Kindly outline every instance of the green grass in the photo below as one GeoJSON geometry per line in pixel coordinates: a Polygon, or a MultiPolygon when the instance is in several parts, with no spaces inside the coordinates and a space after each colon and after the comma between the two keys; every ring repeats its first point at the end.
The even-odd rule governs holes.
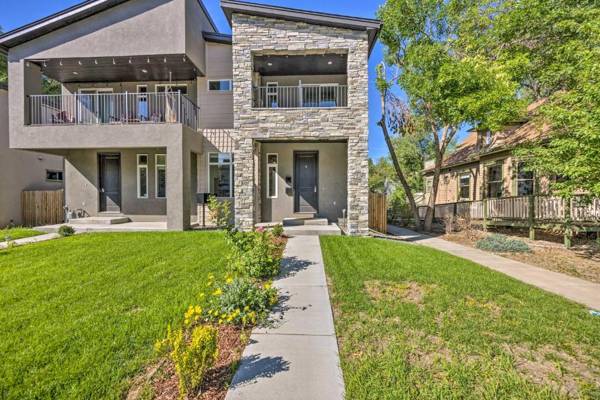
{"type": "Polygon", "coordinates": [[[572,397],[587,399],[600,399],[600,318],[591,316],[585,308],[468,261],[426,247],[368,238],[322,237],[321,241],[327,273],[330,279],[337,334],[348,399],[558,399],[572,397]]]}
{"type": "Polygon", "coordinates": [[[15,248],[0,253],[0,398],[15,399],[43,398],[52,399],[72,399],[123,398],[131,379],[154,359],[153,343],[163,337],[170,322],[180,323],[187,306],[192,303],[203,286],[208,272],[219,274],[223,271],[227,246],[220,232],[186,232],[182,233],[120,233],[86,234],[15,248]]]}
{"type": "Polygon", "coordinates": [[[0,229],[0,242],[5,241],[8,237],[11,240],[15,240],[23,238],[37,236],[45,233],[33,229],[20,227],[16,227],[14,228],[8,228],[0,229]]]}

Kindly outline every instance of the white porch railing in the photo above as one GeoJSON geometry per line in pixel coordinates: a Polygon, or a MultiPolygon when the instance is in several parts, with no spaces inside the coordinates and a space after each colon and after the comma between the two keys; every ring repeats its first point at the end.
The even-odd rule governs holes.
{"type": "Polygon", "coordinates": [[[29,96],[30,125],[72,125],[113,124],[166,123],[183,123],[194,130],[198,129],[199,110],[195,103],[186,96],[178,92],[164,92],[160,93],[110,93],[55,95],[33,95],[29,96]]]}
{"type": "Polygon", "coordinates": [[[347,107],[347,85],[335,85],[329,84],[327,85],[278,86],[261,86],[253,88],[253,108],[324,108],[347,107]]]}

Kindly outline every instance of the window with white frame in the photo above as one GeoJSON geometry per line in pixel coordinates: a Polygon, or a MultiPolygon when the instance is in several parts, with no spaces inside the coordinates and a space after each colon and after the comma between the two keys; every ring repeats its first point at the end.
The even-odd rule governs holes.
{"type": "Polygon", "coordinates": [[[267,107],[272,108],[277,108],[278,106],[278,83],[276,82],[267,82],[266,85],[266,95],[267,107]]]}
{"type": "Polygon", "coordinates": [[[266,158],[267,156],[267,198],[278,198],[278,153],[267,153],[266,158]]]}
{"type": "Polygon", "coordinates": [[[469,200],[470,198],[470,174],[468,173],[464,173],[459,176],[459,200],[469,200]]]}
{"type": "Polygon", "coordinates": [[[209,153],[208,179],[209,193],[219,197],[233,197],[233,157],[231,153],[218,153],[209,153]]]}
{"type": "Polygon", "coordinates": [[[517,165],[517,196],[529,196],[534,194],[534,175],[533,171],[527,170],[525,162],[519,162],[517,165]]]}
{"type": "Polygon", "coordinates": [[[156,198],[166,198],[166,164],[167,158],[166,154],[155,154],[155,169],[156,191],[156,198]]]}
{"type": "Polygon", "coordinates": [[[143,199],[148,198],[148,154],[137,154],[137,197],[143,199]]]}
{"type": "Polygon", "coordinates": [[[232,90],[232,80],[228,79],[223,79],[225,80],[208,80],[208,91],[227,92],[233,91],[232,90]]]}

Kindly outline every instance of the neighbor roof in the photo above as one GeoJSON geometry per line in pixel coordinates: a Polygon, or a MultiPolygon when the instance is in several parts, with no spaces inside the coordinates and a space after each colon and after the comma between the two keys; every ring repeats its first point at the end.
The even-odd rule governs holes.
{"type": "MultiPolygon", "coordinates": [[[[6,51],[7,49],[37,38],[51,32],[91,16],[128,1],[130,0],[87,0],[64,10],[0,35],[0,50],[6,51]]],[[[201,0],[198,0],[212,27],[216,32],[218,30],[210,15],[204,6],[201,0]]]]}
{"type": "Polygon", "coordinates": [[[294,21],[298,21],[313,24],[350,29],[355,30],[367,31],[369,43],[369,55],[374,45],[382,24],[379,20],[373,19],[318,12],[285,7],[276,6],[233,0],[221,0],[221,6],[230,24],[232,13],[238,13],[294,21]]]}

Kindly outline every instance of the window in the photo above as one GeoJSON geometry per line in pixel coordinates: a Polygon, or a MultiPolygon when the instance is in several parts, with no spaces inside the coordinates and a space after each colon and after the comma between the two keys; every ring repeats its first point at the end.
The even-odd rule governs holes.
{"type": "Polygon", "coordinates": [[[503,164],[499,163],[488,167],[487,174],[487,182],[488,180],[487,189],[487,198],[495,198],[502,197],[503,193],[503,179],[502,170],[503,164]]]}
{"type": "Polygon", "coordinates": [[[267,153],[267,198],[278,198],[278,154],[274,153],[267,153]]]}
{"type": "Polygon", "coordinates": [[[469,200],[470,198],[470,173],[466,173],[459,176],[459,200],[469,200]]]}
{"type": "Polygon", "coordinates": [[[166,154],[156,154],[155,163],[155,167],[156,175],[155,173],[156,183],[156,198],[166,198],[166,154]]]}
{"type": "Polygon", "coordinates": [[[233,197],[233,158],[231,153],[209,153],[209,166],[208,171],[209,193],[210,193],[218,197],[233,197]]]}
{"type": "Polygon", "coordinates": [[[211,91],[215,91],[228,92],[232,90],[232,80],[208,80],[208,90],[211,91]]]}
{"type": "Polygon", "coordinates": [[[50,170],[46,170],[46,180],[49,181],[58,182],[62,182],[63,180],[63,171],[50,170]]]}
{"type": "Polygon", "coordinates": [[[432,193],[433,191],[433,177],[427,177],[425,180],[425,193],[432,193]]]}
{"type": "Polygon", "coordinates": [[[528,196],[534,194],[534,175],[533,171],[526,170],[525,162],[519,162],[517,166],[517,196],[528,196]]]}
{"type": "Polygon", "coordinates": [[[148,198],[148,154],[137,154],[137,197],[142,199],[148,198]]]}

